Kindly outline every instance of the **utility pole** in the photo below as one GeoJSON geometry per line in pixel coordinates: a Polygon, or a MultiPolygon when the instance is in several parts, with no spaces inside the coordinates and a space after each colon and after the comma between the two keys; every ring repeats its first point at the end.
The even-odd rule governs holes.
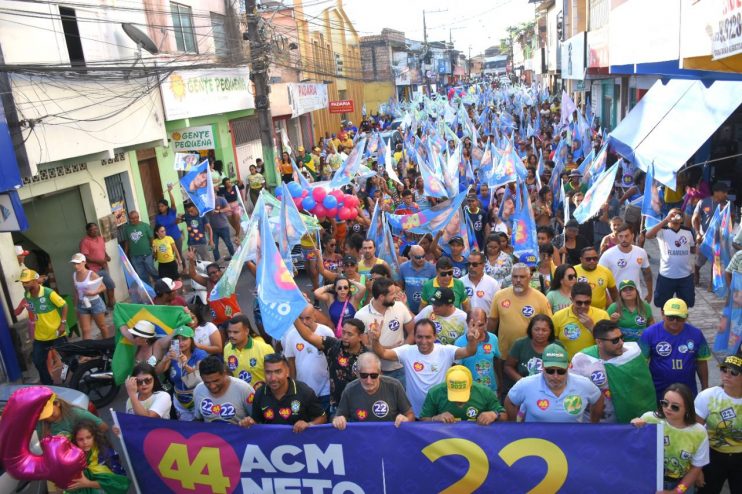
{"type": "Polygon", "coordinates": [[[470,44],[468,48],[468,77],[469,83],[471,80],[471,69],[472,65],[471,58],[471,53],[472,45],[470,44]]]}
{"type": "MultiPolygon", "coordinates": [[[[423,63],[425,58],[427,58],[429,51],[429,47],[427,37],[426,17],[426,13],[435,13],[448,12],[447,8],[442,10],[429,11],[423,10],[424,46],[424,52],[423,63]]],[[[431,87],[429,78],[426,71],[423,75],[426,82],[427,91],[429,96],[431,95],[431,87]]]]}
{"type": "Polygon", "coordinates": [[[268,75],[270,48],[264,41],[259,29],[260,16],[257,12],[256,0],[246,0],[247,34],[250,50],[250,77],[254,83],[255,91],[254,99],[259,126],[265,175],[268,184],[274,186],[278,184],[278,177],[274,155],[273,125],[270,107],[268,75]]]}

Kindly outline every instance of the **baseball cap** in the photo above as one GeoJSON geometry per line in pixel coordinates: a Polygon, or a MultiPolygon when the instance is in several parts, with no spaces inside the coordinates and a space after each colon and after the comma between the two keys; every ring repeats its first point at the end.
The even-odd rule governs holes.
{"type": "Polygon", "coordinates": [[[542,354],[542,360],[543,368],[557,367],[565,369],[568,368],[569,362],[566,350],[558,344],[553,343],[546,346],[542,354]]]}
{"type": "Polygon", "coordinates": [[[15,255],[18,256],[26,256],[30,254],[30,251],[24,249],[22,245],[16,245],[14,246],[15,250],[15,255]]]}
{"type": "Polygon", "coordinates": [[[167,294],[182,287],[182,282],[178,281],[174,281],[170,278],[165,277],[157,281],[153,287],[156,294],[160,295],[167,294]]]}
{"type": "Polygon", "coordinates": [[[84,254],[80,253],[75,253],[70,260],[70,263],[78,264],[87,262],[86,261],[86,257],[84,254]]]}
{"type": "Polygon", "coordinates": [[[342,262],[344,264],[350,264],[357,265],[358,263],[357,259],[355,257],[348,255],[347,255],[343,257],[342,262]]]}
{"type": "Polygon", "coordinates": [[[468,402],[471,394],[472,381],[473,381],[471,372],[467,367],[460,365],[456,365],[451,367],[450,367],[446,373],[447,396],[449,401],[454,402],[468,402]]]}
{"type": "Polygon", "coordinates": [[[582,175],[579,170],[575,169],[576,170],[572,170],[569,174],[569,177],[582,177],[582,175]]]}
{"type": "Polygon", "coordinates": [[[19,282],[24,283],[39,279],[39,274],[35,271],[31,269],[23,269],[21,272],[20,279],[19,277],[19,282]]]}
{"type": "Polygon", "coordinates": [[[145,320],[141,320],[134,324],[134,328],[129,328],[129,332],[134,336],[145,338],[153,338],[155,335],[155,326],[150,322],[145,320]]]}
{"type": "Polygon", "coordinates": [[[430,303],[435,306],[448,305],[453,304],[455,300],[455,296],[453,291],[449,288],[445,287],[439,287],[433,294],[430,298],[430,303]]]}
{"type": "Polygon", "coordinates": [[[684,318],[684,319],[688,317],[688,310],[686,302],[681,299],[677,298],[671,298],[664,304],[663,308],[663,312],[665,316],[676,316],[684,318]]]}
{"type": "Polygon", "coordinates": [[[173,337],[182,336],[188,338],[193,338],[195,334],[194,330],[188,326],[178,326],[173,332],[173,337]]]}
{"type": "Polygon", "coordinates": [[[56,393],[52,393],[52,395],[44,406],[42,410],[38,420],[44,420],[52,416],[54,407],[54,403],[57,398],[56,393]]]}
{"type": "Polygon", "coordinates": [[[447,244],[458,243],[462,245],[464,244],[464,242],[461,236],[454,236],[447,242],[449,243],[447,244]]]}
{"type": "Polygon", "coordinates": [[[632,280],[624,280],[619,283],[619,291],[621,291],[625,288],[630,287],[636,289],[636,285],[634,281],[632,280]]]}
{"type": "Polygon", "coordinates": [[[742,372],[742,358],[738,356],[734,355],[728,355],[724,360],[720,366],[722,368],[726,368],[736,370],[742,372]]]}

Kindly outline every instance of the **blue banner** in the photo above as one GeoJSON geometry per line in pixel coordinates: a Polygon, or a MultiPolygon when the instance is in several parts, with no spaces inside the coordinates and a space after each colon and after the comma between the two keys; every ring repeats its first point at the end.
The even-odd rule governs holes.
{"type": "MultiPolygon", "coordinates": [[[[197,166],[194,167],[179,180],[188,197],[197,208],[201,217],[215,208],[215,195],[208,160],[205,160],[197,166]]],[[[171,207],[176,207],[173,203],[171,207]]]]}
{"type": "Polygon", "coordinates": [[[205,493],[209,492],[250,494],[271,492],[322,493],[462,493],[527,492],[604,493],[655,492],[663,470],[657,426],[651,425],[638,429],[627,425],[551,424],[526,424],[506,423],[483,426],[470,423],[406,423],[397,428],[391,423],[352,423],[342,432],[329,425],[312,427],[297,435],[290,426],[257,425],[249,429],[218,423],[180,422],[116,414],[132,469],[142,492],[205,493]]]}

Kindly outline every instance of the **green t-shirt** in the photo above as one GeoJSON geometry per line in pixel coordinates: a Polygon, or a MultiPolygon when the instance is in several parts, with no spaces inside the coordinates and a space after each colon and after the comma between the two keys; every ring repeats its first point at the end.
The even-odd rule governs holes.
{"type": "MultiPolygon", "coordinates": [[[[523,377],[541,373],[542,368],[542,354],[535,351],[531,344],[531,339],[527,336],[515,340],[509,352],[509,357],[515,358],[517,362],[516,369],[519,374],[523,377]]],[[[555,339],[554,343],[563,346],[561,342],[555,339]]]]}
{"type": "Polygon", "coordinates": [[[134,256],[139,256],[152,254],[152,249],[151,244],[153,237],[153,232],[149,225],[143,222],[140,222],[136,225],[126,224],[123,229],[124,237],[128,243],[128,253],[129,257],[134,256]]]}
{"type": "Polygon", "coordinates": [[[547,299],[551,307],[553,313],[554,313],[571,305],[571,300],[569,297],[565,296],[558,290],[551,290],[546,293],[547,299]]]}
{"type": "MultiPolygon", "coordinates": [[[[624,337],[624,341],[629,341],[638,342],[642,333],[649,325],[649,321],[652,316],[652,310],[650,305],[646,302],[641,300],[644,309],[643,315],[639,314],[638,308],[632,311],[623,305],[621,312],[620,317],[617,323],[622,332],[624,337]]],[[[607,310],[608,314],[611,315],[617,311],[617,303],[612,303],[607,310]]]]}
{"type": "MultiPolygon", "coordinates": [[[[457,309],[462,309],[462,303],[469,299],[468,298],[465,287],[461,281],[457,279],[453,279],[453,286],[449,286],[453,291],[455,296],[454,305],[457,309]]],[[[432,296],[436,289],[440,287],[437,281],[437,276],[423,283],[421,298],[426,304],[430,304],[430,297],[432,296]]]]}
{"type": "Polygon", "coordinates": [[[671,426],[665,419],[655,416],[655,412],[647,412],[640,417],[648,424],[663,424],[664,436],[664,476],[680,480],[693,466],[701,467],[709,463],[709,442],[706,428],[700,424],[696,423],[681,429],[671,426]]]}
{"type": "MultiPolygon", "coordinates": [[[[71,412],[70,416],[66,418],[62,417],[58,422],[48,422],[49,426],[50,435],[56,435],[60,434],[71,435],[74,428],[77,422],[84,420],[90,421],[94,423],[98,426],[104,422],[101,419],[90,412],[81,408],[75,406],[71,406],[71,412]]],[[[43,425],[41,421],[37,425],[37,433],[41,439],[43,432],[43,425]]]]}
{"type": "Polygon", "coordinates": [[[450,412],[457,420],[475,421],[481,412],[493,411],[499,414],[505,411],[497,398],[496,394],[489,388],[476,382],[472,384],[471,394],[468,402],[462,406],[455,403],[449,402],[447,394],[447,384],[443,382],[432,387],[429,391],[425,399],[422,410],[421,417],[429,418],[444,412],[450,412]]]}

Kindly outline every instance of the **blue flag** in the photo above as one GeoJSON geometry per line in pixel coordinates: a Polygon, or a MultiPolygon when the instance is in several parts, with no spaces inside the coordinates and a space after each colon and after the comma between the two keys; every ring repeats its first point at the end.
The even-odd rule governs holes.
{"type": "Polygon", "coordinates": [[[152,298],[155,297],[155,293],[152,287],[143,281],[139,276],[133,267],[121,246],[119,245],[118,247],[130,298],[132,303],[137,304],[153,304],[152,298]]]}
{"type": "Polygon", "coordinates": [[[702,255],[703,255],[712,262],[712,289],[717,296],[722,298],[727,296],[728,289],[725,274],[725,267],[729,264],[733,250],[731,237],[732,225],[729,201],[724,208],[717,207],[706,231],[699,249],[702,255]]]}
{"type": "Polygon", "coordinates": [[[279,218],[278,239],[279,248],[285,263],[289,271],[293,273],[293,263],[291,255],[291,251],[295,245],[299,244],[301,239],[308,231],[302,220],[299,212],[292,198],[286,183],[282,183],[282,190],[280,214],[279,218]]]}
{"type": "Polygon", "coordinates": [[[573,215],[576,220],[581,224],[598,214],[601,208],[607,201],[613,188],[616,174],[619,166],[616,162],[612,167],[601,174],[586,193],[583,200],[575,210],[573,215]]]}
{"type": "Polygon", "coordinates": [[[191,201],[197,208],[201,217],[202,216],[215,208],[215,196],[211,173],[209,167],[208,160],[205,160],[197,166],[193,168],[180,179],[180,183],[191,201]]]}
{"type": "Polygon", "coordinates": [[[428,233],[435,234],[451,222],[455,214],[461,207],[466,197],[468,189],[457,195],[454,199],[443,202],[429,209],[412,214],[403,215],[387,214],[388,221],[391,227],[398,231],[400,230],[418,234],[424,234],[428,233]]]}
{"type": "Polygon", "coordinates": [[[713,347],[713,351],[728,355],[735,355],[740,347],[742,340],[742,273],[738,272],[733,272],[730,290],[733,295],[729,297],[728,302],[722,311],[719,331],[716,335],[713,347]]]}
{"type": "Polygon", "coordinates": [[[355,144],[349,156],[341,165],[332,178],[330,184],[330,189],[337,189],[345,185],[350,183],[357,173],[360,167],[362,158],[366,143],[366,139],[365,137],[355,144]]]}
{"type": "Polygon", "coordinates": [[[526,187],[522,187],[516,181],[516,208],[512,218],[512,238],[514,253],[519,262],[525,263],[530,267],[536,266],[539,258],[539,248],[537,240],[536,226],[532,211],[530,200],[526,187]]]}
{"type": "Polygon", "coordinates": [[[645,185],[642,203],[642,214],[645,218],[645,226],[648,230],[662,221],[661,202],[659,194],[659,183],[654,178],[654,163],[648,166],[645,181],[645,185]]]}

